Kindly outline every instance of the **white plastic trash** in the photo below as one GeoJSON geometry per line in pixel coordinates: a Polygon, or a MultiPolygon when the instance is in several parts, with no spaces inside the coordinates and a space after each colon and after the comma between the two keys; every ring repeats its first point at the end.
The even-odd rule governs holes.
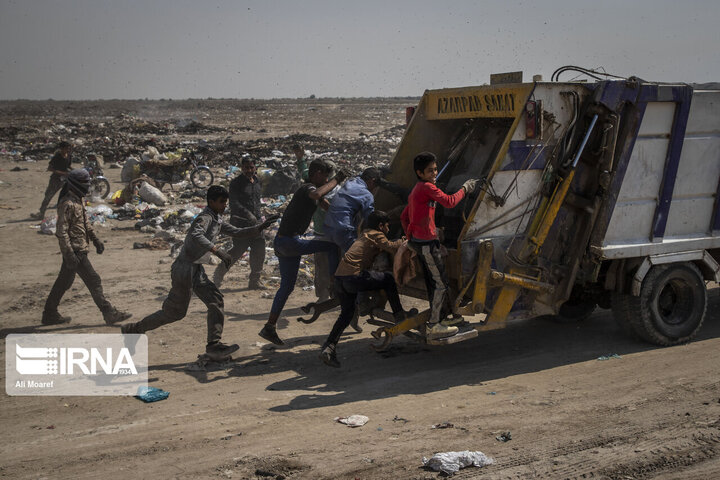
{"type": "Polygon", "coordinates": [[[483,453],[478,451],[463,451],[459,452],[443,452],[434,454],[430,459],[423,457],[422,461],[424,466],[444,473],[448,475],[452,475],[461,469],[469,466],[482,467],[488,465],[493,464],[494,460],[483,453]]]}
{"type": "Polygon", "coordinates": [[[105,216],[113,214],[113,210],[108,206],[104,204],[100,204],[100,205],[89,207],[87,209],[87,213],[93,215],[91,214],[100,215],[105,215],[105,216]]]}
{"type": "Polygon", "coordinates": [[[335,417],[334,421],[347,425],[351,427],[359,427],[364,425],[370,420],[367,416],[355,414],[347,417],[335,417]]]}
{"type": "Polygon", "coordinates": [[[146,182],[143,182],[140,188],[138,193],[141,199],[149,203],[152,203],[156,205],[165,205],[168,201],[167,197],[158,189],[150,185],[146,182]]]}

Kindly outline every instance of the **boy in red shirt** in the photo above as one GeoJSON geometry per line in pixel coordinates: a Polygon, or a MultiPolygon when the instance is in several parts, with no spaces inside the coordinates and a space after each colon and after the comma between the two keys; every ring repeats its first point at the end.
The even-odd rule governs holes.
{"type": "Polygon", "coordinates": [[[446,194],[435,185],[438,169],[435,154],[423,151],[414,158],[413,165],[418,181],[409,196],[408,204],[402,213],[401,221],[408,240],[408,246],[417,252],[422,266],[431,309],[431,313],[427,328],[427,338],[440,338],[454,335],[458,331],[457,327],[440,324],[443,306],[449,305],[448,286],[444,261],[440,253],[440,248],[435,223],[435,210],[438,203],[446,208],[453,208],[468,194],[476,188],[477,180],[471,179],[466,181],[458,191],[451,195],[446,194]]]}

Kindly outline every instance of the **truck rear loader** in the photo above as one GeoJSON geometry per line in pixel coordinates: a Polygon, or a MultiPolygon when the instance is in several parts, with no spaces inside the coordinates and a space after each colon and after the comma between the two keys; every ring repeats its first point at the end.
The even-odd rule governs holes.
{"type": "MultiPolygon", "coordinates": [[[[417,154],[428,150],[438,157],[438,185],[451,194],[470,178],[480,179],[482,186],[452,210],[437,209],[436,223],[443,233],[441,240],[448,252],[446,262],[455,310],[470,322],[453,337],[434,340],[424,338],[428,310],[395,325],[384,311],[375,310],[369,321],[379,327],[372,335],[381,341],[375,348],[382,350],[400,333],[430,344],[446,344],[473,338],[480,332],[504,327],[510,320],[550,315],[561,321],[577,321],[588,317],[598,306],[611,309],[619,325],[629,334],[658,345],[673,345],[691,340],[700,329],[707,312],[707,281],[719,281],[720,269],[720,91],[693,89],[691,85],[649,82],[636,78],[598,80],[593,82],[529,82],[425,91],[392,161],[388,180],[410,190],[417,180],[411,163],[417,154]]],[[[402,199],[382,190],[376,196],[376,209],[388,211],[401,205],[402,199]]],[[[422,279],[417,278],[400,289],[402,294],[427,299],[422,279]]]]}

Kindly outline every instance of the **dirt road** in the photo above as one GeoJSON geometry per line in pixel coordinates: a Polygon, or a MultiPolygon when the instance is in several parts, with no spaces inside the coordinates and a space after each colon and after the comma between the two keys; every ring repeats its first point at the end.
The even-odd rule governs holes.
{"type": "MultiPolygon", "coordinates": [[[[439,474],[422,469],[422,457],[445,451],[479,450],[496,460],[492,466],[463,469],[455,478],[607,478],[720,479],[720,301],[717,288],[711,288],[707,320],[697,340],[688,345],[660,349],[625,338],[606,310],[600,310],[584,323],[561,325],[542,320],[524,321],[453,346],[429,348],[398,338],[387,355],[372,352],[369,324],[361,334],[347,333],[338,347],[342,369],[329,369],[316,358],[337,312],[328,313],[310,326],[295,321],[301,305],[315,299],[311,292],[295,290],[284,313],[287,321],[279,332],[288,346],[273,349],[257,336],[273,299],[245,289],[246,265],[229,272],[224,289],[227,315],[224,339],[241,344],[234,364],[208,372],[188,372],[185,368],[204,347],[205,324],[203,303],[194,298],[186,319],[149,333],[150,384],[170,392],[168,400],[149,404],[125,397],[0,397],[0,428],[5,437],[0,448],[0,477],[9,478],[150,478],[435,479],[439,474]],[[334,416],[367,415],[370,422],[355,430],[333,421],[334,416]],[[448,421],[454,428],[434,429],[430,426],[448,421]],[[507,443],[495,439],[507,431],[512,435],[507,443]],[[598,356],[617,354],[621,357],[598,361],[598,356]]],[[[0,238],[3,248],[3,281],[0,287],[0,329],[3,338],[10,333],[115,333],[118,329],[106,327],[79,279],[61,304],[61,313],[73,316],[71,325],[45,328],[39,325],[43,302],[61,264],[55,237],[39,234],[27,216],[36,209],[47,180],[44,162],[21,164],[27,171],[11,172],[14,162],[6,159],[0,163],[0,238]]],[[[168,251],[132,250],[132,243],[149,238],[117,220],[97,232],[108,243],[104,255],[91,257],[111,301],[140,318],[158,308],[169,288],[168,251]]],[[[106,170],[116,186],[120,170],[106,170]]],[[[397,124],[399,114],[386,124],[397,124]]],[[[315,127],[332,131],[333,125],[315,127]]]]}

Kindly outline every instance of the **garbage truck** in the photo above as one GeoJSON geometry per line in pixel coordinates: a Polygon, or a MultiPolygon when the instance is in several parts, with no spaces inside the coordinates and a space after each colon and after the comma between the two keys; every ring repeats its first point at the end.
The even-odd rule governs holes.
{"type": "MultiPolygon", "coordinates": [[[[670,345],[691,341],[703,324],[707,306],[707,282],[720,279],[720,90],[695,89],[690,85],[591,75],[592,81],[554,81],[506,83],[425,91],[392,160],[388,180],[410,190],[417,181],[412,160],[421,152],[430,151],[438,157],[438,186],[452,194],[468,179],[479,179],[481,186],[455,209],[438,209],[435,220],[447,251],[446,264],[455,314],[463,315],[467,323],[454,337],[427,340],[424,329],[428,310],[397,324],[387,312],[375,309],[368,322],[379,326],[373,333],[379,350],[387,349],[394,336],[405,335],[427,344],[449,344],[473,338],[481,332],[505,327],[510,321],[549,315],[562,322],[585,320],[597,307],[609,309],[624,332],[653,344],[670,345]]],[[[376,195],[376,209],[387,211],[401,207],[401,198],[382,190],[376,195]]],[[[422,278],[416,278],[400,288],[402,294],[427,299],[422,278]]]]}

